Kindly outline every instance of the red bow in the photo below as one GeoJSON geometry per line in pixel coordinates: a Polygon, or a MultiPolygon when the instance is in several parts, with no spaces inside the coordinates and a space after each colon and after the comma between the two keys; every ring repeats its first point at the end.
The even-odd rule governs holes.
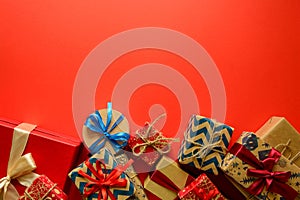
{"type": "Polygon", "coordinates": [[[240,144],[236,143],[232,146],[229,152],[233,154],[251,166],[256,169],[247,169],[247,176],[252,176],[257,178],[250,186],[247,190],[252,194],[259,195],[263,190],[266,186],[266,190],[272,192],[279,194],[287,200],[291,200],[295,199],[298,194],[293,188],[284,183],[288,181],[288,180],[291,175],[291,172],[287,172],[277,171],[273,172],[272,169],[279,159],[282,154],[273,148],[272,148],[267,158],[260,162],[247,148],[240,144]]]}
{"type": "Polygon", "coordinates": [[[129,160],[127,164],[123,166],[118,166],[114,169],[112,170],[110,174],[107,174],[103,173],[103,168],[104,170],[106,169],[105,164],[101,163],[98,159],[96,162],[96,169],[90,161],[85,161],[85,164],[91,172],[96,178],[94,178],[89,175],[81,170],[78,171],[79,174],[90,181],[85,185],[84,190],[84,197],[87,197],[99,191],[98,198],[98,200],[107,200],[109,195],[109,197],[113,200],[117,200],[116,199],[113,194],[109,189],[111,187],[126,187],[127,183],[127,179],[123,178],[120,178],[120,176],[133,162],[133,160],[129,160]]]}

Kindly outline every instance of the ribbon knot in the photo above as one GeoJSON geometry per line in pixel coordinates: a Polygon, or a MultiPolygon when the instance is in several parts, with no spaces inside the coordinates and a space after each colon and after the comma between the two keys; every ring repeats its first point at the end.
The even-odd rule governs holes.
{"type": "Polygon", "coordinates": [[[185,134],[185,141],[193,145],[193,149],[192,154],[181,159],[186,160],[193,158],[198,159],[198,158],[202,159],[201,166],[202,168],[202,166],[205,161],[205,159],[210,152],[217,152],[221,154],[225,155],[227,151],[227,149],[222,143],[222,141],[221,132],[214,132],[214,128],[213,130],[213,134],[212,134],[207,142],[203,141],[203,144],[197,142],[190,138],[189,134],[185,134]],[[217,148],[221,148],[221,150],[215,149],[217,148]]]}
{"type": "Polygon", "coordinates": [[[86,161],[85,164],[94,176],[94,177],[88,174],[81,170],[78,171],[79,174],[85,178],[89,180],[89,181],[84,187],[84,196],[87,197],[97,192],[99,192],[98,196],[98,200],[107,200],[109,195],[109,197],[113,200],[117,200],[113,194],[109,189],[111,188],[109,187],[126,187],[127,183],[127,179],[123,178],[120,178],[120,176],[133,162],[132,158],[124,166],[118,166],[114,169],[108,174],[106,174],[102,171],[106,171],[106,167],[103,163],[98,160],[97,159],[95,169],[93,165],[90,161],[86,161]]]}
{"type": "Polygon", "coordinates": [[[104,124],[102,117],[99,111],[98,110],[96,111],[88,117],[85,123],[85,126],[91,130],[98,133],[103,134],[100,138],[95,141],[89,148],[90,152],[93,154],[97,153],[104,146],[105,142],[105,138],[109,139],[113,145],[115,147],[119,149],[120,149],[127,145],[127,142],[129,138],[129,134],[124,132],[114,133],[116,134],[109,134],[123,121],[124,117],[123,115],[120,115],[118,119],[112,124],[111,125],[112,119],[112,104],[110,101],[107,106],[107,115],[106,124],[104,124]]]}
{"type": "Polygon", "coordinates": [[[253,169],[247,169],[247,176],[252,176],[257,178],[247,189],[251,194],[258,195],[266,188],[267,191],[273,192],[281,195],[287,200],[291,200],[295,199],[298,194],[298,192],[288,185],[284,183],[286,183],[291,175],[291,172],[277,171],[272,171],[274,166],[278,161],[281,156],[280,152],[273,148],[271,149],[267,158],[261,161],[260,161],[244,146],[240,144],[235,143],[230,150],[230,152],[239,158],[244,162],[255,168],[253,169]]]}
{"type": "Polygon", "coordinates": [[[132,151],[135,156],[139,156],[145,152],[147,148],[151,146],[153,148],[158,152],[161,154],[165,154],[169,152],[171,150],[170,141],[177,142],[180,140],[177,138],[168,138],[162,135],[162,133],[153,128],[153,125],[159,120],[167,115],[164,113],[159,116],[150,124],[147,121],[146,125],[148,126],[145,132],[145,134],[141,134],[138,129],[135,134],[144,142],[136,144],[132,149],[132,151]],[[153,131],[153,135],[157,134],[155,138],[151,141],[150,134],[153,131]],[[136,151],[137,148],[140,151],[136,151]]]}

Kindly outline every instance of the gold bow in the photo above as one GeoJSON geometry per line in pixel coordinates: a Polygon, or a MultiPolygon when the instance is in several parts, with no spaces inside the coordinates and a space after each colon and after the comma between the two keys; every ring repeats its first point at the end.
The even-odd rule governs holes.
{"type": "Polygon", "coordinates": [[[7,176],[0,179],[0,200],[14,200],[19,198],[19,195],[14,186],[9,182],[13,179],[18,179],[19,183],[27,187],[28,187],[37,176],[37,175],[31,172],[36,168],[35,162],[32,157],[31,153],[26,154],[22,156],[28,140],[29,134],[36,126],[29,124],[23,123],[18,126],[14,128],[14,130],[11,150],[7,170],[7,176]]]}
{"type": "Polygon", "coordinates": [[[292,154],[292,151],[290,147],[289,146],[291,142],[291,138],[290,140],[289,138],[286,144],[282,143],[278,144],[275,148],[276,149],[282,153],[282,156],[283,154],[286,158],[287,156],[287,159],[291,159],[290,160],[291,165],[293,162],[299,158],[300,158],[300,152],[298,152],[295,156],[291,158],[292,154]],[[284,154],[287,149],[289,153],[288,155],[284,155],[284,154]],[[278,150],[281,149],[278,147],[283,147],[282,150],[278,150]]]}
{"type": "Polygon", "coordinates": [[[156,135],[157,132],[158,134],[158,135],[154,140],[150,140],[149,137],[149,135],[153,128],[153,125],[161,118],[166,116],[165,112],[164,114],[162,114],[158,117],[149,125],[147,130],[145,136],[139,133],[139,131],[136,131],[136,135],[143,140],[143,143],[136,144],[132,149],[132,151],[135,156],[139,156],[145,152],[147,147],[151,146],[152,147],[158,152],[161,154],[165,154],[169,152],[171,150],[170,141],[177,142],[180,140],[177,138],[168,138],[163,136],[162,133],[154,129],[156,135]],[[139,148],[139,152],[134,151],[138,148],[139,148]],[[161,145],[162,147],[162,148],[160,147],[161,145]],[[166,148],[165,150],[163,149],[166,148]]]}

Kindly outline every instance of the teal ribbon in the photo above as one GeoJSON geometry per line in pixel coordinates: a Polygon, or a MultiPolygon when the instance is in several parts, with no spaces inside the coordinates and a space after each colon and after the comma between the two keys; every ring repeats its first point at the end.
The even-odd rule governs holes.
{"type": "Polygon", "coordinates": [[[124,118],[123,114],[118,118],[110,128],[109,127],[111,123],[112,117],[112,103],[108,101],[107,110],[107,119],[106,124],[105,126],[102,118],[101,115],[98,110],[96,111],[88,117],[84,125],[92,131],[102,134],[102,136],[93,143],[89,148],[90,152],[93,154],[97,153],[100,149],[104,147],[106,138],[110,141],[113,147],[118,150],[126,146],[129,138],[130,137],[128,133],[124,132],[120,132],[112,135],[109,133],[112,131],[121,123],[124,118]]]}

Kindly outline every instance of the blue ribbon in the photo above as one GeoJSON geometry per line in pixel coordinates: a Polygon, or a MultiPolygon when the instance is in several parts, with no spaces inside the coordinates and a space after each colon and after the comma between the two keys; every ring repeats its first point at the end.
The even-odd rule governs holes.
{"type": "Polygon", "coordinates": [[[113,147],[118,150],[127,145],[128,140],[130,136],[129,135],[129,134],[125,132],[121,132],[111,135],[110,132],[114,130],[122,121],[125,117],[122,115],[117,119],[111,127],[112,128],[108,129],[111,123],[112,117],[112,103],[108,101],[107,110],[107,119],[106,124],[105,126],[102,118],[98,110],[96,111],[88,117],[85,123],[85,126],[90,129],[90,130],[98,133],[103,134],[100,138],[95,141],[89,148],[90,152],[93,154],[97,153],[100,149],[104,147],[106,138],[111,141],[113,147]]]}

